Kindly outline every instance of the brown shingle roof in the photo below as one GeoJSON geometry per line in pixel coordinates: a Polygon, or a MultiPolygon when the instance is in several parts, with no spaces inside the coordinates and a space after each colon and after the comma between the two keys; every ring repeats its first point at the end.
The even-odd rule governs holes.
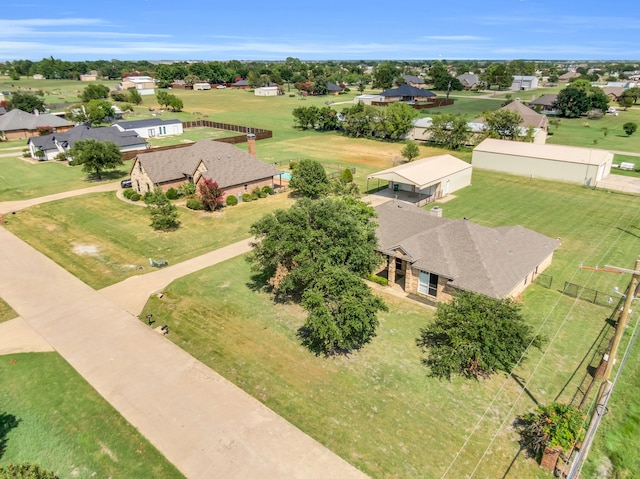
{"type": "Polygon", "coordinates": [[[209,140],[201,140],[188,147],[139,154],[138,159],[152,182],[158,184],[179,180],[189,176],[193,176],[201,161],[207,169],[202,176],[216,181],[221,188],[248,183],[262,179],[272,177],[280,173],[275,167],[256,158],[231,144],[209,140]]]}
{"type": "Polygon", "coordinates": [[[545,129],[548,128],[548,120],[546,116],[535,111],[529,107],[516,100],[502,107],[501,110],[517,111],[522,117],[524,121],[519,125],[527,128],[541,128],[545,129]]]}
{"type": "Polygon", "coordinates": [[[378,218],[378,247],[383,253],[392,254],[398,248],[405,253],[404,259],[409,260],[416,269],[435,273],[450,279],[452,286],[496,298],[505,297],[530,273],[560,245],[558,241],[521,226],[490,228],[465,220],[452,220],[431,216],[428,212],[406,203],[394,201],[376,207],[378,218]]]}

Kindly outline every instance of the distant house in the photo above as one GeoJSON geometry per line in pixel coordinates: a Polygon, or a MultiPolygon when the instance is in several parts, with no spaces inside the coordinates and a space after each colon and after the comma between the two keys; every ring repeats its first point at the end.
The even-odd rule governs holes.
{"type": "Polygon", "coordinates": [[[419,88],[424,88],[426,85],[425,80],[417,76],[411,75],[402,75],[402,77],[405,83],[411,86],[419,88]]]}
{"type": "Polygon", "coordinates": [[[68,121],[55,115],[49,114],[39,114],[35,115],[18,109],[14,109],[0,116],[0,137],[6,140],[26,139],[32,137],[38,136],[40,133],[39,128],[49,127],[55,132],[61,133],[73,128],[74,123],[68,121]]]}
{"type": "Polygon", "coordinates": [[[92,128],[85,125],[81,125],[73,128],[63,133],[55,133],[43,136],[31,137],[28,141],[28,145],[31,157],[35,159],[46,160],[54,160],[61,153],[67,152],[77,141],[91,139],[102,141],[109,141],[115,143],[119,147],[121,152],[141,150],[147,150],[147,143],[134,132],[123,132],[113,127],[108,127],[92,128]]]}
{"type": "MultiPolygon", "coordinates": [[[[536,111],[517,100],[515,100],[500,108],[500,110],[516,111],[523,119],[519,126],[520,126],[523,132],[519,136],[524,136],[528,134],[528,129],[533,129],[533,141],[536,143],[546,143],[547,134],[549,122],[547,116],[536,112],[536,111]]],[[[484,123],[484,118],[479,118],[474,121],[474,123],[484,123]]]]}
{"type": "Polygon", "coordinates": [[[123,90],[136,89],[140,95],[154,95],[156,86],[154,79],[148,76],[128,76],[122,80],[119,84],[118,89],[123,90]]]}
{"type": "Polygon", "coordinates": [[[45,79],[44,75],[40,74],[35,74],[31,77],[36,80],[41,80],[45,79]]]}
{"type": "Polygon", "coordinates": [[[192,86],[186,84],[185,80],[179,79],[175,80],[171,83],[171,88],[174,89],[192,89],[192,86]]]}
{"type": "Polygon", "coordinates": [[[446,154],[433,157],[424,158],[400,165],[374,173],[367,177],[367,187],[370,180],[375,180],[387,182],[389,191],[385,195],[392,194],[410,202],[422,205],[429,203],[471,184],[472,168],[470,164],[451,155],[446,154]]]}
{"type": "Polygon", "coordinates": [[[399,285],[407,294],[419,296],[434,303],[447,302],[460,291],[469,291],[497,299],[518,297],[551,263],[555,249],[559,247],[559,241],[521,226],[504,226],[493,228],[479,225],[468,220],[452,220],[441,217],[442,210],[429,212],[401,201],[391,201],[376,207],[378,250],[386,259],[377,274],[388,278],[389,283],[399,285]]]}
{"type": "Polygon", "coordinates": [[[211,88],[211,84],[207,82],[197,82],[192,85],[193,90],[210,90],[211,88]]]}
{"type": "Polygon", "coordinates": [[[339,95],[344,89],[340,86],[332,82],[328,82],[327,85],[327,94],[334,95],[339,95]]]}
{"type": "Polygon", "coordinates": [[[173,135],[181,135],[183,132],[183,125],[181,121],[177,119],[169,119],[165,120],[158,118],[152,118],[150,119],[127,121],[123,121],[115,123],[112,126],[116,128],[120,131],[134,132],[142,138],[149,138],[173,135]]]}
{"type": "Polygon", "coordinates": [[[538,88],[539,79],[535,76],[514,75],[512,81],[511,90],[528,90],[538,88]]]}
{"type": "Polygon", "coordinates": [[[568,82],[572,80],[581,76],[581,74],[577,72],[573,71],[569,71],[559,76],[558,79],[559,82],[568,82]]]}
{"type": "MultiPolygon", "coordinates": [[[[423,117],[417,119],[412,122],[412,127],[403,138],[405,139],[421,141],[429,141],[433,135],[430,130],[433,124],[433,121],[431,117],[423,117]]],[[[486,124],[479,122],[467,122],[467,128],[471,134],[468,139],[467,144],[470,145],[476,145],[486,134],[486,124]]]]}
{"type": "MultiPolygon", "coordinates": [[[[226,195],[250,193],[254,188],[267,186],[274,187],[274,176],[279,175],[281,171],[231,144],[210,140],[201,140],[186,147],[142,153],[135,158],[131,171],[132,187],[140,193],[153,190],[158,187],[164,190],[187,183],[197,184],[204,178],[216,181],[226,195]]],[[[251,143],[248,150],[252,150],[251,143]]]]}
{"type": "Polygon", "coordinates": [[[237,80],[229,86],[235,89],[250,89],[251,87],[248,82],[248,81],[243,79],[239,79],[237,80]]]}
{"type": "Polygon", "coordinates": [[[397,101],[408,102],[425,101],[436,96],[437,95],[427,89],[414,87],[407,84],[400,85],[401,86],[383,91],[378,95],[384,97],[384,102],[399,102],[397,101]]]}
{"type": "Polygon", "coordinates": [[[554,115],[558,114],[558,109],[554,106],[558,96],[557,94],[544,94],[538,98],[533,100],[529,102],[529,106],[534,109],[534,111],[540,110],[540,113],[547,115],[554,115]]]}
{"type": "Polygon", "coordinates": [[[605,150],[558,145],[528,143],[494,139],[487,139],[474,148],[472,156],[472,164],[474,168],[502,172],[520,176],[575,183],[587,186],[595,186],[597,182],[605,178],[610,174],[614,154],[605,150]]]}
{"type": "Polygon", "coordinates": [[[79,80],[85,82],[96,81],[98,78],[98,72],[95,70],[93,70],[88,73],[79,75],[79,80]]]}
{"type": "Polygon", "coordinates": [[[625,87],[606,86],[602,88],[604,93],[609,97],[610,101],[618,101],[622,96],[625,91],[625,87]]]}
{"type": "Polygon", "coordinates": [[[259,87],[254,90],[254,95],[257,96],[277,96],[280,94],[280,90],[278,86],[262,86],[264,87],[259,87]]]}
{"type": "Polygon", "coordinates": [[[472,90],[476,89],[480,86],[481,82],[479,76],[473,73],[466,73],[458,76],[457,78],[466,90],[472,90]]]}

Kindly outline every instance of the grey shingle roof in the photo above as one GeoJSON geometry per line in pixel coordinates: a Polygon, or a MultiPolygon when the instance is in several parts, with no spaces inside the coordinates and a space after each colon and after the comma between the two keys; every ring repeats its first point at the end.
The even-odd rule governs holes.
{"type": "Polygon", "coordinates": [[[114,123],[113,126],[119,126],[123,129],[128,130],[138,128],[154,127],[162,125],[166,125],[182,123],[180,119],[168,119],[153,118],[149,119],[138,120],[128,121],[122,121],[114,123]]]}
{"type": "Polygon", "coordinates": [[[55,133],[48,135],[30,138],[28,142],[43,150],[47,150],[56,149],[56,142],[66,149],[70,148],[79,140],[93,139],[101,141],[110,141],[122,148],[137,145],[145,147],[146,141],[138,136],[136,132],[122,132],[114,127],[106,127],[94,128],[84,125],[79,125],[63,133],[55,133]]]}
{"type": "Polygon", "coordinates": [[[558,241],[521,226],[490,228],[465,220],[452,220],[431,216],[428,212],[406,203],[393,201],[376,207],[379,225],[377,230],[379,250],[387,254],[393,254],[398,247],[405,253],[405,258],[417,269],[438,274],[451,280],[451,286],[501,299],[510,292],[530,273],[560,245],[558,241]]]}
{"type": "Polygon", "coordinates": [[[206,178],[216,181],[221,188],[248,183],[262,179],[272,177],[281,172],[272,165],[268,164],[231,144],[209,140],[201,140],[187,147],[163,151],[143,153],[138,155],[138,159],[154,185],[178,180],[188,176],[193,176],[201,160],[207,170],[202,174],[206,178]]]}
{"type": "Polygon", "coordinates": [[[402,75],[402,76],[406,83],[423,84],[425,84],[425,81],[421,78],[417,76],[413,75],[402,75]]]}
{"type": "Polygon", "coordinates": [[[381,96],[390,97],[402,96],[403,97],[435,97],[435,94],[429,90],[421,88],[414,87],[408,84],[404,84],[396,88],[386,90],[380,93],[381,96]]]}
{"type": "Polygon", "coordinates": [[[332,82],[327,82],[327,87],[328,91],[335,91],[339,92],[343,90],[343,88],[336,84],[332,82]]]}
{"type": "Polygon", "coordinates": [[[553,106],[554,103],[557,99],[558,95],[556,94],[544,94],[538,98],[531,101],[529,103],[530,106],[534,106],[538,105],[545,106],[553,106]]]}
{"type": "Polygon", "coordinates": [[[66,120],[55,115],[49,114],[42,114],[36,115],[17,109],[13,109],[0,117],[0,131],[30,130],[34,130],[38,127],[50,126],[55,127],[70,126],[74,124],[66,120]]]}

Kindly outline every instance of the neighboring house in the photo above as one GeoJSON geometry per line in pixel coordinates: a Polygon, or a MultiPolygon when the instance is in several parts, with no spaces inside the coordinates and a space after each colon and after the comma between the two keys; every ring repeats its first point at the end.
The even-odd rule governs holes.
{"type": "Polygon", "coordinates": [[[112,127],[108,127],[92,128],[85,125],[81,125],[73,128],[63,133],[54,133],[49,135],[32,137],[28,141],[28,145],[31,157],[35,159],[44,160],[54,160],[61,153],[67,152],[77,141],[91,139],[102,141],[109,141],[115,143],[119,147],[121,152],[141,150],[147,150],[147,143],[134,132],[122,132],[116,128],[112,127]],[[43,151],[39,155],[37,151],[43,151]]]}
{"type": "Polygon", "coordinates": [[[521,127],[528,128],[537,128],[547,130],[549,124],[548,119],[545,115],[538,113],[530,107],[525,105],[518,100],[516,100],[500,108],[502,110],[514,111],[520,114],[523,120],[520,124],[521,127]]]}
{"type": "Polygon", "coordinates": [[[457,78],[466,90],[473,90],[479,87],[481,82],[479,76],[473,73],[466,73],[458,76],[457,78]]]}
{"type": "MultiPolygon", "coordinates": [[[[281,171],[231,144],[210,140],[201,140],[186,147],[142,153],[135,157],[131,171],[132,187],[140,193],[151,191],[158,187],[165,191],[189,182],[196,185],[204,178],[216,181],[226,195],[250,193],[254,188],[267,186],[274,187],[274,176],[280,174],[281,171]]],[[[255,148],[255,138],[249,140],[249,152],[255,148]]]]}
{"type": "Polygon", "coordinates": [[[389,89],[382,92],[378,95],[384,97],[384,102],[396,102],[398,101],[407,102],[426,101],[430,98],[436,97],[436,94],[426,89],[414,87],[408,84],[404,84],[396,88],[389,89]]]}
{"type": "Polygon", "coordinates": [[[86,74],[82,74],[79,76],[79,80],[85,82],[96,81],[98,78],[98,72],[94,70],[93,70],[86,74]]]}
{"type": "Polygon", "coordinates": [[[183,132],[183,125],[181,121],[177,119],[171,119],[165,120],[157,118],[152,118],[150,119],[127,121],[123,121],[115,123],[112,126],[123,132],[125,131],[134,132],[142,138],[149,138],[173,135],[181,135],[183,132]]]}
{"type": "Polygon", "coordinates": [[[357,104],[361,102],[365,105],[372,105],[372,102],[381,102],[386,101],[384,97],[380,95],[370,94],[363,94],[355,97],[354,98],[354,103],[357,104]]]}
{"type": "Polygon", "coordinates": [[[472,160],[473,168],[502,172],[522,176],[575,183],[595,187],[597,182],[605,178],[610,174],[614,154],[605,150],[567,146],[543,144],[536,144],[494,139],[486,139],[473,149],[472,160]]]}
{"type": "Polygon", "coordinates": [[[0,116],[5,115],[7,112],[8,111],[4,108],[6,107],[0,106],[0,116]]]}
{"type": "Polygon", "coordinates": [[[206,82],[197,82],[192,85],[193,90],[209,90],[212,88],[211,87],[210,83],[206,82]]]}
{"type": "Polygon", "coordinates": [[[0,117],[0,137],[6,140],[27,139],[27,138],[39,136],[38,128],[48,127],[52,128],[54,132],[63,132],[73,128],[74,123],[68,121],[55,115],[49,114],[31,114],[18,109],[13,109],[0,117]]]}
{"type": "MultiPolygon", "coordinates": [[[[419,118],[413,121],[411,130],[403,137],[405,139],[421,141],[430,141],[432,136],[430,129],[432,126],[433,122],[431,117],[422,117],[424,118],[419,118]]],[[[484,123],[474,122],[467,122],[467,127],[471,134],[468,139],[467,144],[470,145],[476,145],[485,134],[486,126],[484,123]]]]}
{"type": "Polygon", "coordinates": [[[570,71],[568,72],[563,74],[558,77],[558,81],[561,82],[568,82],[573,79],[580,77],[582,75],[579,73],[574,71],[570,71]]]}
{"type": "Polygon", "coordinates": [[[280,92],[280,90],[278,86],[262,86],[264,87],[259,87],[254,90],[254,95],[257,96],[278,96],[280,92]]]}
{"type": "Polygon", "coordinates": [[[179,79],[178,80],[174,80],[171,84],[171,88],[174,89],[192,89],[192,86],[188,86],[185,81],[186,80],[179,79]]]}
{"type": "Polygon", "coordinates": [[[606,86],[602,88],[603,92],[609,97],[610,101],[618,101],[618,100],[623,94],[625,90],[625,87],[617,86],[619,87],[613,86],[606,86]]]}
{"type": "Polygon", "coordinates": [[[548,115],[554,115],[558,114],[558,109],[554,106],[558,96],[557,94],[544,94],[538,98],[533,100],[529,103],[529,107],[533,108],[535,112],[539,107],[541,113],[548,115]]]}
{"type": "Polygon", "coordinates": [[[472,165],[448,154],[425,158],[402,164],[367,176],[367,190],[370,180],[387,181],[391,194],[399,194],[408,201],[421,205],[429,203],[471,184],[472,170],[472,165]]]}
{"type": "Polygon", "coordinates": [[[513,90],[526,90],[538,88],[539,79],[535,76],[515,75],[513,77],[511,88],[513,90]]]}
{"type": "Polygon", "coordinates": [[[240,89],[249,89],[251,88],[247,80],[241,79],[240,79],[230,85],[231,88],[240,89]]]}
{"type": "Polygon", "coordinates": [[[31,77],[36,80],[41,80],[45,79],[44,75],[40,74],[35,74],[31,77]]]}
{"type": "Polygon", "coordinates": [[[404,79],[405,83],[411,86],[419,88],[424,88],[426,85],[425,80],[417,76],[411,75],[402,75],[403,80],[404,79]]]}
{"type": "Polygon", "coordinates": [[[128,76],[121,81],[118,87],[119,90],[123,90],[136,89],[140,95],[154,95],[156,86],[154,79],[148,76],[128,76]]]}
{"type": "Polygon", "coordinates": [[[327,94],[332,95],[338,95],[343,91],[342,87],[332,82],[328,82],[327,85],[327,94]]]}
{"type": "Polygon", "coordinates": [[[377,215],[378,251],[387,259],[377,274],[387,277],[390,284],[397,284],[410,294],[422,297],[435,303],[449,301],[458,291],[469,291],[497,299],[517,297],[551,264],[554,252],[561,242],[521,226],[504,226],[493,228],[479,225],[468,220],[451,220],[440,217],[443,211],[434,209],[430,212],[401,201],[390,201],[375,208],[377,215]]]}

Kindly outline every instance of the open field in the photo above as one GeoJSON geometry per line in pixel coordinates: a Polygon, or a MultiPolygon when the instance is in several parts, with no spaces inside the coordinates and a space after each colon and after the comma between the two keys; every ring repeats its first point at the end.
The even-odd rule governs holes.
{"type": "Polygon", "coordinates": [[[0,297],[0,322],[8,321],[17,317],[17,313],[4,301],[0,297]]]}
{"type": "Polygon", "coordinates": [[[34,462],[57,473],[61,478],[76,478],[81,479],[96,478],[180,478],[184,477],[163,456],[104,400],[56,353],[30,353],[1,356],[0,375],[2,379],[2,391],[0,399],[0,465],[23,462],[34,462]]]}
{"type": "Polygon", "coordinates": [[[256,201],[225,208],[220,212],[210,213],[190,210],[181,206],[179,210],[181,226],[178,230],[168,233],[155,232],[151,227],[149,215],[144,203],[132,204],[120,200],[112,193],[92,194],[44,204],[20,211],[6,222],[6,227],[95,289],[99,289],[134,275],[151,271],[148,258],[165,259],[174,264],[249,237],[249,225],[269,211],[290,205],[292,201],[285,192],[256,201]]]}
{"type": "Polygon", "coordinates": [[[579,264],[624,264],[636,255],[637,240],[633,232],[640,228],[640,212],[628,207],[635,198],[586,189],[576,186],[475,172],[473,186],[459,192],[459,197],[442,205],[447,218],[466,217],[485,225],[521,224],[563,240],[548,274],[554,278],[550,290],[536,283],[524,294],[524,313],[533,326],[550,340],[543,353],[534,349],[515,373],[515,379],[500,375],[482,383],[455,379],[450,383],[429,379],[420,363],[420,353],[414,344],[420,327],[432,318],[432,310],[385,294],[390,311],[381,315],[381,326],[375,342],[347,358],[315,358],[299,346],[295,333],[305,318],[299,306],[273,304],[241,257],[176,281],[166,291],[162,302],[152,297],[141,316],[149,312],[169,324],[174,341],[327,446],[374,477],[442,477],[465,477],[474,470],[478,477],[548,477],[531,460],[518,453],[517,437],[509,427],[515,415],[531,409],[535,402],[581,400],[578,388],[586,376],[592,353],[601,343],[595,344],[602,330],[607,337],[613,330],[603,322],[611,310],[559,294],[566,280],[605,292],[625,284],[626,276],[599,274],[577,268],[579,264]],[[517,385],[526,383],[526,392],[517,385]]]}

